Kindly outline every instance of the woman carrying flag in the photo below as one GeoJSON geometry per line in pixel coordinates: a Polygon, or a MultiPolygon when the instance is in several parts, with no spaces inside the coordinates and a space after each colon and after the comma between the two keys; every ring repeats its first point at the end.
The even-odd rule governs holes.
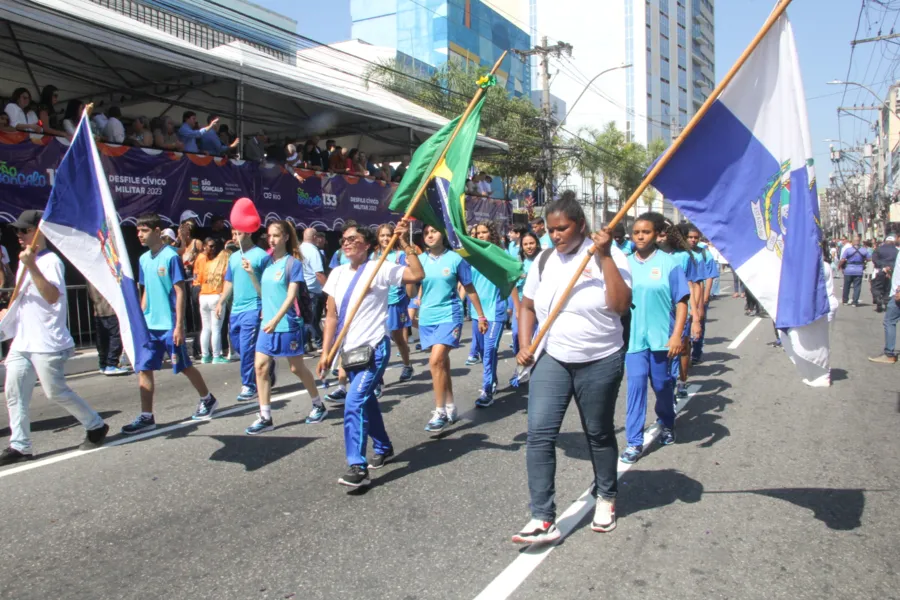
{"type": "MultiPolygon", "coordinates": [[[[497,359],[500,341],[507,316],[507,298],[500,298],[500,289],[476,269],[472,267],[472,278],[474,287],[482,304],[483,313],[487,320],[487,331],[483,333],[477,329],[472,334],[478,336],[482,350],[482,363],[483,367],[482,390],[474,405],[479,408],[485,408],[493,405],[493,396],[497,383],[497,359]]],[[[476,238],[500,246],[500,237],[493,222],[489,221],[482,221],[476,227],[476,238]]]]}
{"type": "Polygon", "coordinates": [[[660,250],[657,244],[657,235],[665,230],[665,220],[662,215],[650,212],[639,216],[634,224],[632,234],[635,250],[628,258],[631,269],[633,298],[631,327],[625,363],[628,384],[626,422],[627,447],[620,457],[621,463],[632,464],[637,461],[643,452],[644,425],[647,414],[648,378],[656,395],[656,413],[662,428],[659,438],[662,445],[669,445],[675,442],[674,424],[675,420],[674,402],[675,380],[671,375],[670,360],[677,360],[682,352],[685,323],[687,319],[687,302],[691,295],[686,276],[678,258],[660,250]]]}
{"type": "Polygon", "coordinates": [[[436,434],[457,420],[457,413],[453,397],[449,355],[450,349],[458,348],[463,324],[462,303],[457,293],[457,286],[462,284],[477,314],[477,330],[483,334],[488,330],[488,322],[483,311],[479,297],[472,283],[471,267],[459,254],[450,250],[442,233],[430,225],[424,227],[424,239],[427,249],[423,257],[423,266],[425,277],[422,283],[419,317],[419,328],[422,350],[430,350],[429,362],[435,397],[435,408],[425,430],[436,434]]]}
{"type": "Polygon", "coordinates": [[[351,221],[346,224],[342,233],[341,246],[348,262],[335,268],[330,274],[323,290],[328,296],[322,354],[317,367],[318,377],[324,377],[330,367],[327,358],[349,311],[362,298],[358,311],[350,323],[342,347],[342,363],[349,380],[348,392],[344,406],[344,430],[346,457],[350,469],[339,480],[340,484],[355,488],[368,484],[369,470],[383,467],[395,454],[385,428],[375,390],[384,373],[390,357],[390,333],[388,325],[390,314],[389,296],[392,288],[421,281],[425,275],[418,257],[407,241],[408,223],[402,220],[397,226],[400,248],[406,255],[406,264],[385,260],[375,276],[367,293],[364,288],[378,262],[368,259],[377,242],[371,229],[358,226],[351,221]],[[367,437],[372,437],[374,454],[370,462],[366,457],[367,437]]]}
{"type": "Polygon", "coordinates": [[[257,339],[255,365],[260,411],[257,419],[244,431],[249,435],[260,434],[274,429],[270,405],[272,384],[269,376],[275,359],[284,356],[288,361],[292,372],[300,378],[312,401],[312,409],[306,420],[307,425],[324,421],[327,411],[319,396],[314,377],[304,363],[304,326],[302,316],[297,312],[296,301],[301,284],[305,285],[299,241],[293,225],[286,221],[272,221],[267,228],[268,242],[272,252],[271,261],[258,279],[249,260],[243,259],[243,267],[262,300],[262,325],[257,339]]]}
{"type": "Polygon", "coordinates": [[[627,258],[618,248],[612,247],[612,237],[608,229],[588,235],[584,211],[572,193],[568,191],[546,207],[545,214],[554,249],[543,265],[533,265],[527,275],[519,317],[520,351],[516,359],[521,366],[534,365],[529,386],[526,460],[532,519],[512,538],[514,542],[528,544],[550,542],[559,539],[561,534],[555,523],[556,513],[555,493],[556,445],[563,419],[573,395],[588,442],[593,470],[593,493],[596,499],[592,530],[606,533],[616,527],[615,500],[617,492],[617,446],[614,421],[615,405],[624,369],[622,317],[631,305],[631,278],[627,258]],[[535,356],[530,349],[531,333],[537,322],[544,322],[560,301],[562,308],[543,340],[535,356]],[[577,274],[578,282],[566,300],[559,294],[577,274]],[[586,255],[593,252],[593,256],[579,276],[577,271],[586,255]]]}
{"type": "Polygon", "coordinates": [[[533,263],[540,254],[542,250],[538,236],[529,230],[525,230],[521,235],[519,239],[519,251],[517,257],[523,264],[523,274],[518,281],[511,296],[513,307],[512,324],[513,350],[514,354],[518,355],[520,348],[518,336],[518,319],[519,307],[522,300],[523,290],[527,275],[533,263]]]}

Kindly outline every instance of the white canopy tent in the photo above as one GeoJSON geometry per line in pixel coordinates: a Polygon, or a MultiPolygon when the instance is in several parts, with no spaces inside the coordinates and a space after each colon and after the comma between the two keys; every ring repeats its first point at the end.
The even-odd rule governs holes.
{"type": "MultiPolygon", "coordinates": [[[[294,64],[281,61],[239,40],[207,49],[88,0],[7,0],[0,7],[0,53],[5,67],[0,73],[0,95],[8,95],[16,86],[28,87],[36,97],[43,85],[56,85],[61,103],[73,98],[94,102],[99,111],[118,104],[127,117],[169,115],[178,123],[184,110],[196,110],[202,121],[206,113],[215,113],[236,132],[248,135],[264,129],[271,140],[298,141],[316,135],[393,160],[409,152],[448,121],[374,84],[366,84],[363,77],[367,62],[357,55],[327,47],[299,50],[294,64]]],[[[481,136],[476,145],[476,153],[507,152],[506,143],[481,136]]]]}

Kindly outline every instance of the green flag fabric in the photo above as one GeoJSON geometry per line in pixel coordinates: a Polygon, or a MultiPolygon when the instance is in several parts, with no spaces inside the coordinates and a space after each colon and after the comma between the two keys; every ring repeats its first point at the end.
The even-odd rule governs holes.
{"type": "Polygon", "coordinates": [[[450,139],[461,117],[457,117],[429,138],[415,153],[390,203],[390,211],[405,213],[424,182],[426,197],[418,202],[412,214],[415,218],[440,230],[452,249],[460,254],[473,267],[500,289],[500,298],[507,298],[522,274],[522,264],[497,245],[468,236],[468,224],[465,218],[465,187],[467,174],[480,123],[480,113],[486,98],[482,97],[466,120],[451,144],[450,139]],[[446,147],[446,154],[440,158],[446,147]]]}

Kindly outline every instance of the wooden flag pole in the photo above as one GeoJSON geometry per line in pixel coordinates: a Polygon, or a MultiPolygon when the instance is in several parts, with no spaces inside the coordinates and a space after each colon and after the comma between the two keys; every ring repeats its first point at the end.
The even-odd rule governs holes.
{"type": "MultiPolygon", "coordinates": [[[[371,287],[373,281],[388,255],[397,242],[399,235],[395,232],[391,238],[387,248],[381,252],[375,268],[369,276],[360,295],[346,316],[344,324],[327,356],[326,364],[332,365],[337,351],[343,343],[352,321],[358,311],[364,297],[371,287]]],[[[465,110],[436,162],[435,166],[439,165],[446,155],[449,148],[457,136],[466,121],[486,91],[486,88],[479,88],[465,110]]],[[[404,215],[403,220],[409,219],[434,175],[433,170],[429,176],[423,179],[418,188],[404,215]]],[[[504,51],[491,69],[489,75],[494,76],[508,52],[504,51]]]]}
{"type": "MultiPolygon", "coordinates": [[[[12,306],[13,302],[19,294],[25,277],[27,273],[27,269],[23,269],[17,280],[14,288],[7,305],[8,307],[12,306]]],[[[33,252],[40,240],[43,235],[40,229],[41,220],[36,228],[35,234],[28,247],[33,252]]],[[[89,116],[93,108],[93,103],[89,103],[84,108],[84,112],[89,116]]]]}
{"type": "MultiPolygon", "coordinates": [[[[785,12],[792,0],[780,0],[760,30],[729,71],[712,92],[681,133],[663,155],[607,226],[610,230],[624,217],[659,173],[668,163],[671,158],[718,98],[727,86],[733,79],[777,21],[785,12]]],[[[587,252],[575,274],[563,292],[560,300],[550,313],[533,340],[529,349],[532,355],[536,352],[541,341],[565,304],[572,290],[597,249],[595,244],[587,252]]]]}

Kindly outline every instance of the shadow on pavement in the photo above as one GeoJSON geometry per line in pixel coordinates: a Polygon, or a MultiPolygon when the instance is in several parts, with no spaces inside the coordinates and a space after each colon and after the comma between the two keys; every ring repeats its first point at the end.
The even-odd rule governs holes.
{"type": "Polygon", "coordinates": [[[859,528],[865,505],[865,491],[883,491],[881,490],[814,488],[779,488],[773,489],[723,491],[709,491],[708,494],[755,494],[786,501],[799,507],[813,511],[814,518],[821,521],[830,529],[846,531],[859,528]]]}
{"type": "Polygon", "coordinates": [[[285,437],[273,436],[221,435],[208,436],[222,443],[223,447],[218,449],[210,456],[209,460],[239,464],[244,466],[247,472],[254,471],[271,464],[301,449],[310,443],[320,438],[289,436],[285,437]]]}
{"type": "MultiPolygon", "coordinates": [[[[722,413],[726,405],[730,404],[734,401],[719,394],[708,394],[704,393],[693,398],[679,414],[676,420],[676,427],[677,443],[689,443],[702,441],[700,447],[707,448],[712,446],[726,437],[730,436],[730,430],[724,425],[720,423],[722,417],[716,414],[711,414],[711,411],[722,413]]],[[[659,446],[654,444],[650,452],[659,446]]]]}
{"type": "MultiPolygon", "coordinates": [[[[76,427],[80,427],[80,424],[76,418],[67,414],[67,415],[39,421],[35,421],[31,423],[31,432],[51,431],[55,433],[61,432],[76,427]]],[[[105,420],[122,412],[117,410],[99,412],[99,415],[105,420]]],[[[0,436],[7,437],[11,435],[10,427],[5,427],[0,430],[0,436]]]]}
{"type": "Polygon", "coordinates": [[[848,374],[846,370],[837,368],[831,368],[831,381],[834,382],[839,381],[843,381],[848,379],[848,374]]]}

